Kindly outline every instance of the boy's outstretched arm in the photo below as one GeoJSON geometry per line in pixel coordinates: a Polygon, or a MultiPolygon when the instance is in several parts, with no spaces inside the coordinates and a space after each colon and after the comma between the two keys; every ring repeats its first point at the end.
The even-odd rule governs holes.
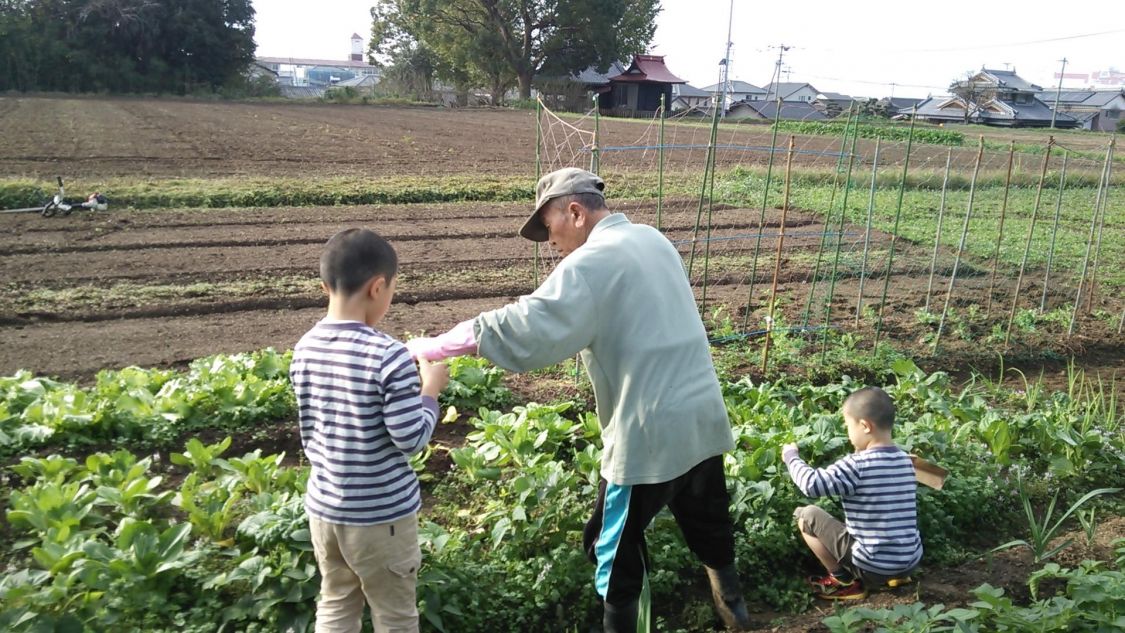
{"type": "Polygon", "coordinates": [[[383,370],[384,388],[383,417],[387,430],[395,446],[407,454],[414,454],[423,449],[430,439],[438,418],[438,407],[435,398],[429,395],[422,395],[419,374],[406,347],[399,345],[397,350],[388,352],[388,361],[383,370]]]}
{"type": "Polygon", "coordinates": [[[783,446],[782,457],[792,479],[799,489],[808,497],[841,496],[853,494],[858,486],[859,478],[854,459],[849,455],[824,469],[814,469],[800,458],[797,446],[793,443],[783,446]]]}

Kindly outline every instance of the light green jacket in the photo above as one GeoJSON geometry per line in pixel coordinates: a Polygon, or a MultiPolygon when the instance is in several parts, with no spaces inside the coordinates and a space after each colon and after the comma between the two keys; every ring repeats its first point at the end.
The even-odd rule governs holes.
{"type": "Polygon", "coordinates": [[[732,435],[706,335],[680,255],[666,237],[650,226],[633,224],[619,212],[603,219],[593,228],[585,244],[563,259],[535,292],[505,307],[479,315],[474,324],[479,354],[507,370],[521,372],[553,365],[580,352],[593,386],[604,446],[601,476],[618,486],[667,482],[683,474],[701,461],[733,449],[732,435]]]}

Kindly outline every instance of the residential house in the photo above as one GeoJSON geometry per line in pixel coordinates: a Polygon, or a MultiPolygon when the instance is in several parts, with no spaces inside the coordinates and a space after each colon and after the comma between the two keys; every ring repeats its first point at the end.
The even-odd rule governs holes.
{"type": "Polygon", "coordinates": [[[652,55],[636,55],[627,69],[620,74],[610,77],[611,90],[600,98],[599,107],[604,114],[627,117],[652,115],[659,111],[662,99],[665,104],[671,104],[673,99],[672,87],[677,84],[686,84],[686,82],[672,74],[665,65],[664,56],[652,55]]]}
{"type": "MultiPolygon", "coordinates": [[[[1094,131],[1114,131],[1120,119],[1125,118],[1125,88],[1115,90],[1063,90],[1057,94],[1058,111],[1077,119],[1079,128],[1094,131]]],[[[1043,91],[1038,94],[1040,100],[1054,108],[1056,101],[1056,91],[1043,91]]]]}
{"type": "Polygon", "coordinates": [[[712,93],[694,87],[686,83],[684,84],[674,84],[672,88],[673,94],[673,100],[669,111],[678,112],[693,110],[700,112],[708,111],[712,103],[712,93]]]}
{"type": "Polygon", "coordinates": [[[893,114],[911,114],[915,106],[919,106],[927,99],[919,98],[893,97],[884,97],[876,102],[881,106],[885,106],[887,110],[893,114]]]}
{"type": "MultiPolygon", "coordinates": [[[[744,101],[752,101],[761,100],[765,98],[766,93],[765,89],[743,81],[737,80],[732,80],[729,87],[728,98],[731,102],[744,101]]],[[[723,88],[722,84],[714,84],[701,89],[709,94],[715,94],[722,92],[723,88]]]]}
{"type": "MultiPolygon", "coordinates": [[[[725,106],[728,110],[732,104],[741,101],[757,101],[762,100],[766,97],[766,93],[765,89],[743,81],[737,80],[731,80],[729,84],[728,92],[726,94],[725,106]]],[[[703,88],[704,91],[712,95],[717,95],[723,91],[724,87],[721,83],[711,85],[703,88]]]]}
{"type": "Polygon", "coordinates": [[[776,101],[742,101],[733,104],[726,114],[727,120],[764,120],[771,121],[777,118],[784,120],[813,121],[822,121],[831,118],[811,103],[801,102],[782,102],[779,118],[777,109],[778,105],[776,101]]]}
{"type": "Polygon", "coordinates": [[[838,116],[839,114],[847,112],[859,100],[847,95],[831,92],[822,92],[815,97],[814,106],[830,117],[838,116]]]}
{"type": "Polygon", "coordinates": [[[604,72],[592,66],[581,71],[567,76],[535,76],[534,85],[542,101],[551,109],[562,111],[583,112],[592,107],[591,94],[598,94],[600,100],[611,91],[610,78],[622,74],[628,67],[620,62],[612,62],[604,72]]]}
{"type": "Polygon", "coordinates": [[[820,92],[810,84],[806,83],[787,82],[769,83],[765,88],[766,94],[763,100],[774,101],[779,99],[785,102],[799,102],[810,103],[816,100],[820,92]]]}
{"type": "MultiPolygon", "coordinates": [[[[1052,120],[1052,109],[1037,97],[1042,88],[1019,77],[1014,70],[983,69],[971,77],[955,84],[955,89],[960,95],[932,97],[918,105],[916,116],[920,120],[932,122],[967,122],[1010,127],[1049,127],[1052,120]]],[[[1055,124],[1060,128],[1072,128],[1078,126],[1078,120],[1064,113],[1058,113],[1055,124]]]]}

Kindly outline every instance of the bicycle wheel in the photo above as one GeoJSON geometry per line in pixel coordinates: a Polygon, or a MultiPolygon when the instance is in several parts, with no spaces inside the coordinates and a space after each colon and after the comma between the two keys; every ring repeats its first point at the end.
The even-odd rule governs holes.
{"type": "Polygon", "coordinates": [[[41,212],[41,215],[46,218],[52,217],[56,214],[57,210],[57,203],[52,200],[45,204],[41,212]]]}

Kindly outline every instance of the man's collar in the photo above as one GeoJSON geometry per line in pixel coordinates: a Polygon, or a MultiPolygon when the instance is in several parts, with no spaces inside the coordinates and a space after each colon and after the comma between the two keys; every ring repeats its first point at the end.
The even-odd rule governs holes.
{"type": "Polygon", "coordinates": [[[624,214],[619,212],[615,212],[605,217],[596,224],[591,231],[590,236],[591,237],[604,229],[621,224],[629,223],[629,219],[624,214]]]}

